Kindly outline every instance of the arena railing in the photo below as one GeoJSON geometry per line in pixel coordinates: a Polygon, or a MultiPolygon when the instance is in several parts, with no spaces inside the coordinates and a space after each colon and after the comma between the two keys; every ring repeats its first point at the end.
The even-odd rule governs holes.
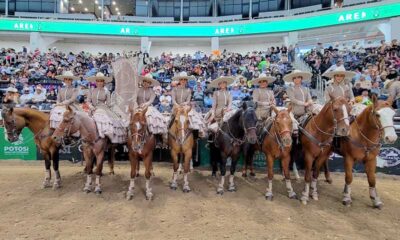
{"type": "MultiPolygon", "coordinates": [[[[250,18],[243,18],[242,15],[234,15],[214,17],[190,17],[188,21],[183,21],[186,23],[218,23],[253,20],[269,18],[277,18],[300,15],[321,11],[336,9],[334,6],[325,8],[320,4],[307,7],[278,11],[264,12],[260,12],[258,17],[250,18]]],[[[1,15],[1,17],[18,18],[52,19],[69,20],[102,21],[93,14],[77,14],[47,13],[17,12],[15,12],[15,15],[1,15]]],[[[164,24],[179,23],[179,21],[175,21],[173,17],[151,17],[129,16],[121,16],[111,15],[108,19],[104,19],[103,21],[114,22],[122,22],[145,23],[160,23],[164,24]]],[[[358,5],[366,4],[385,1],[391,1],[389,0],[345,0],[342,8],[352,7],[358,5]]]]}

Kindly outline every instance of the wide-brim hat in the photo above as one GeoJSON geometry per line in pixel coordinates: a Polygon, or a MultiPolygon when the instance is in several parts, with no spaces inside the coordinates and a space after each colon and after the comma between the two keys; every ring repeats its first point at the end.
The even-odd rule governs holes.
{"type": "Polygon", "coordinates": [[[71,72],[73,71],[65,71],[62,75],[58,75],[54,77],[57,79],[63,81],[66,79],[78,80],[80,78],[76,76],[73,76],[75,75],[71,72]]]}
{"type": "Polygon", "coordinates": [[[299,76],[301,76],[303,80],[302,81],[304,82],[311,81],[312,73],[299,70],[295,70],[290,73],[284,76],[283,79],[284,81],[289,82],[293,82],[293,78],[299,76]]]}
{"type": "Polygon", "coordinates": [[[227,82],[227,85],[229,85],[233,83],[234,82],[234,78],[232,77],[226,76],[222,76],[212,81],[211,82],[208,86],[209,87],[214,88],[218,88],[219,83],[226,82],[227,82]]]}
{"type": "Polygon", "coordinates": [[[236,80],[240,81],[240,79],[245,79],[243,80],[247,81],[247,78],[242,75],[237,75],[236,78],[236,80]]]}
{"type": "Polygon", "coordinates": [[[268,75],[267,75],[263,73],[264,74],[260,74],[259,77],[252,80],[251,79],[251,84],[255,85],[259,85],[261,81],[267,81],[267,84],[269,84],[273,83],[276,79],[275,77],[268,75]]]}
{"type": "Polygon", "coordinates": [[[350,79],[354,77],[356,74],[356,73],[351,71],[347,71],[344,67],[345,66],[341,66],[330,72],[325,72],[322,76],[330,78],[333,78],[335,74],[336,75],[345,75],[346,80],[347,79],[350,79]]]}
{"type": "Polygon", "coordinates": [[[98,72],[95,76],[87,77],[86,80],[90,82],[96,82],[98,80],[103,80],[107,83],[112,81],[112,77],[108,77],[103,74],[102,72],[98,72]]]}
{"type": "Polygon", "coordinates": [[[6,90],[6,92],[11,92],[16,93],[19,91],[14,87],[8,87],[6,90]]]}
{"type": "Polygon", "coordinates": [[[184,71],[182,72],[181,72],[176,76],[173,77],[172,80],[177,81],[182,80],[180,79],[191,80],[195,79],[195,77],[187,74],[188,73],[184,71]]]}
{"type": "Polygon", "coordinates": [[[144,76],[140,76],[139,78],[142,83],[144,82],[142,81],[146,81],[149,82],[151,87],[158,86],[161,84],[156,80],[153,78],[152,74],[149,73],[144,76]]]}

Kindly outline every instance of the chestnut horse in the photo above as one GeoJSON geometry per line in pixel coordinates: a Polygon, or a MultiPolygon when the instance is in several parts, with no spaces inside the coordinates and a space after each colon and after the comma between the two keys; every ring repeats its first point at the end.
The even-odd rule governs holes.
{"type": "Polygon", "coordinates": [[[332,152],[331,147],[333,140],[335,136],[343,137],[348,135],[350,127],[349,119],[349,115],[348,115],[350,107],[347,100],[342,97],[334,98],[331,96],[331,101],[327,102],[318,115],[312,116],[304,128],[299,126],[300,133],[301,131],[300,140],[304,152],[305,170],[305,187],[301,199],[302,203],[306,205],[309,200],[310,190],[310,182],[311,184],[311,195],[314,200],[318,200],[317,183],[317,173],[321,167],[328,159],[332,152]],[[314,172],[312,179],[311,174],[313,166],[318,170],[314,172]]]}
{"type": "Polygon", "coordinates": [[[97,194],[102,194],[101,184],[101,180],[104,156],[104,152],[107,147],[108,140],[99,136],[95,121],[83,112],[75,111],[69,106],[67,106],[67,111],[63,114],[63,119],[58,128],[54,132],[52,136],[54,140],[57,144],[61,144],[63,138],[68,137],[79,131],[82,142],[83,153],[86,164],[85,168],[87,175],[87,179],[83,190],[87,193],[92,192],[93,157],[96,157],[96,180],[95,184],[96,184],[94,192],[97,194]]]}
{"type": "Polygon", "coordinates": [[[176,107],[173,111],[175,116],[168,131],[168,139],[170,150],[171,157],[173,161],[173,174],[172,181],[170,187],[171,189],[176,190],[177,188],[177,182],[179,163],[179,155],[183,161],[184,175],[184,179],[183,192],[187,193],[191,191],[190,186],[189,188],[188,174],[190,170],[190,162],[192,158],[192,151],[194,143],[193,131],[189,127],[189,118],[188,114],[192,107],[176,107]]]}
{"type": "Polygon", "coordinates": [[[378,101],[374,94],[372,98],[373,104],[365,109],[354,121],[350,126],[350,132],[348,137],[341,139],[338,153],[344,157],[345,177],[345,184],[343,194],[343,204],[348,206],[352,204],[350,183],[352,183],[352,172],[353,166],[356,161],[359,161],[364,163],[369,185],[369,194],[372,201],[373,207],[380,209],[383,205],[383,204],[378,195],[375,187],[376,181],[375,177],[376,163],[377,162],[376,158],[380,151],[381,146],[380,139],[382,138],[383,142],[387,144],[392,144],[398,139],[394,128],[393,119],[395,112],[392,108],[392,102],[386,101],[378,101]]]}
{"type": "Polygon", "coordinates": [[[280,158],[282,166],[289,198],[292,199],[297,199],[296,193],[294,192],[291,184],[290,175],[289,165],[290,161],[290,154],[292,145],[292,141],[293,125],[292,120],[290,116],[291,107],[279,111],[278,109],[272,106],[272,110],[274,111],[276,115],[274,118],[270,129],[264,128],[265,136],[261,144],[261,148],[266,157],[266,160],[268,172],[268,185],[265,196],[267,200],[273,200],[273,195],[272,190],[273,170],[274,160],[280,158]]]}
{"type": "Polygon", "coordinates": [[[128,139],[127,140],[127,144],[129,151],[129,157],[131,164],[131,176],[130,183],[127,194],[127,199],[130,200],[133,198],[134,194],[135,183],[135,179],[137,175],[137,171],[139,162],[139,158],[143,159],[145,167],[146,187],[146,199],[151,200],[153,196],[152,190],[150,186],[151,174],[152,167],[153,151],[155,147],[155,139],[154,135],[149,132],[148,128],[145,113],[146,115],[147,108],[143,109],[137,109],[135,112],[131,111],[131,115],[130,119],[128,139]]]}
{"type": "Polygon", "coordinates": [[[42,153],[45,161],[45,170],[46,168],[45,178],[43,184],[43,188],[51,187],[51,161],[53,161],[53,168],[56,178],[53,184],[53,189],[61,188],[61,178],[59,170],[59,148],[51,137],[53,131],[50,127],[49,123],[49,115],[40,111],[28,108],[17,108],[9,107],[5,103],[1,113],[4,121],[4,125],[7,132],[8,141],[13,142],[17,141],[22,130],[25,127],[29,128],[34,134],[34,141],[42,153]]]}
{"type": "Polygon", "coordinates": [[[234,176],[236,169],[237,162],[239,158],[243,143],[255,144],[257,142],[256,127],[257,119],[254,108],[246,105],[249,103],[243,103],[242,107],[227,121],[222,123],[222,124],[215,135],[213,144],[210,144],[210,156],[212,168],[212,175],[215,176],[218,169],[218,163],[219,163],[221,175],[221,179],[217,189],[217,194],[223,195],[224,191],[224,187],[226,170],[227,157],[231,157],[232,161],[230,172],[228,191],[232,192],[236,191],[236,186],[234,182],[234,176]]]}

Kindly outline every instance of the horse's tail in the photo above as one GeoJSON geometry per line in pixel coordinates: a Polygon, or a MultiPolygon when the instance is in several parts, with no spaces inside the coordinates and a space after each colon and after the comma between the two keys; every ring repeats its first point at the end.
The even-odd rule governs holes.
{"type": "Polygon", "coordinates": [[[297,169],[304,169],[305,165],[305,161],[303,151],[302,146],[300,142],[300,136],[295,138],[294,137],[291,152],[291,159],[290,164],[291,168],[295,162],[297,169]]]}

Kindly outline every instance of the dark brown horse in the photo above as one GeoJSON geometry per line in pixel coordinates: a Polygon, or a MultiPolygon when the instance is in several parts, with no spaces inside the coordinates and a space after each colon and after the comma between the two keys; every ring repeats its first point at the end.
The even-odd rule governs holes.
{"type": "Polygon", "coordinates": [[[101,180],[104,157],[104,152],[107,147],[107,138],[100,138],[95,122],[93,119],[83,112],[75,111],[69,106],[67,106],[67,111],[63,114],[63,119],[58,128],[54,132],[52,136],[57,145],[62,143],[63,138],[68,137],[79,131],[82,142],[83,153],[86,164],[87,180],[83,190],[88,193],[92,190],[93,159],[96,156],[96,180],[95,184],[96,184],[94,192],[100,195],[102,191],[101,186],[101,180]]]}
{"type": "Polygon", "coordinates": [[[240,154],[240,152],[244,143],[254,144],[257,142],[256,127],[257,119],[254,108],[250,106],[246,106],[251,103],[243,103],[242,107],[227,121],[222,123],[218,131],[214,137],[214,143],[210,145],[210,157],[212,168],[212,175],[215,176],[218,169],[218,162],[220,167],[221,179],[217,189],[217,194],[224,194],[224,187],[226,171],[226,165],[228,157],[231,157],[232,161],[230,169],[229,184],[228,191],[232,192],[236,191],[236,186],[234,182],[234,175],[236,171],[236,167],[240,154]]]}
{"type": "Polygon", "coordinates": [[[267,166],[268,172],[268,184],[267,191],[265,196],[268,201],[273,199],[272,187],[273,173],[273,167],[275,159],[280,159],[282,164],[285,180],[289,198],[293,199],[297,199],[296,193],[294,192],[291,184],[289,167],[290,159],[290,155],[292,143],[292,139],[293,125],[292,120],[290,116],[291,106],[286,110],[279,110],[272,106],[272,109],[276,115],[269,130],[264,128],[265,136],[261,144],[261,148],[266,157],[267,166]]]}
{"type": "Polygon", "coordinates": [[[179,163],[179,156],[183,161],[184,175],[184,179],[183,192],[187,193],[191,191],[190,186],[189,188],[188,174],[190,170],[190,162],[192,158],[192,151],[194,143],[193,131],[189,127],[189,118],[188,114],[192,107],[176,107],[173,111],[175,116],[168,131],[168,140],[170,148],[171,157],[173,162],[173,174],[172,181],[170,187],[171,189],[176,190],[177,188],[177,183],[179,163]]]}
{"type": "Polygon", "coordinates": [[[131,176],[130,183],[127,194],[127,199],[130,200],[133,198],[134,194],[135,183],[135,179],[137,175],[137,171],[140,157],[143,161],[145,166],[146,190],[146,199],[151,200],[153,196],[152,190],[150,185],[152,165],[153,153],[155,146],[155,139],[154,135],[149,132],[148,128],[145,113],[146,115],[147,108],[143,109],[138,109],[131,113],[127,143],[129,151],[129,157],[131,164],[131,176]]]}
{"type": "Polygon", "coordinates": [[[342,97],[335,98],[331,97],[332,100],[325,104],[320,113],[310,119],[304,128],[299,127],[301,133],[300,138],[304,154],[305,168],[305,188],[302,194],[301,200],[304,205],[309,201],[310,189],[310,183],[311,185],[311,195],[314,200],[318,200],[317,183],[317,171],[314,171],[313,178],[311,175],[313,166],[319,171],[321,167],[328,159],[332,152],[331,147],[334,137],[337,136],[341,137],[349,134],[350,125],[349,122],[349,115],[348,115],[350,107],[347,100],[342,97]]]}
{"type": "Polygon", "coordinates": [[[7,137],[10,142],[14,142],[18,140],[21,132],[24,127],[29,128],[33,133],[35,142],[44,156],[46,173],[45,174],[45,179],[43,183],[43,188],[51,187],[51,161],[53,161],[53,168],[56,179],[53,184],[53,188],[56,189],[61,186],[61,178],[59,170],[59,148],[51,137],[53,131],[50,127],[49,122],[49,115],[45,113],[29,108],[18,108],[8,107],[5,103],[2,110],[2,116],[4,120],[4,125],[7,132],[7,137]]]}
{"type": "Polygon", "coordinates": [[[350,127],[349,137],[341,139],[338,153],[344,157],[345,177],[345,183],[342,201],[344,205],[351,205],[352,201],[351,196],[351,192],[352,174],[353,166],[356,161],[364,163],[369,185],[369,193],[373,206],[379,209],[384,205],[378,195],[375,187],[376,183],[375,174],[377,159],[376,158],[380,151],[381,146],[380,142],[381,138],[385,144],[392,144],[398,139],[394,128],[393,119],[395,112],[392,108],[392,102],[384,101],[377,101],[376,96],[372,96],[373,104],[365,109],[354,121],[350,127]]]}

